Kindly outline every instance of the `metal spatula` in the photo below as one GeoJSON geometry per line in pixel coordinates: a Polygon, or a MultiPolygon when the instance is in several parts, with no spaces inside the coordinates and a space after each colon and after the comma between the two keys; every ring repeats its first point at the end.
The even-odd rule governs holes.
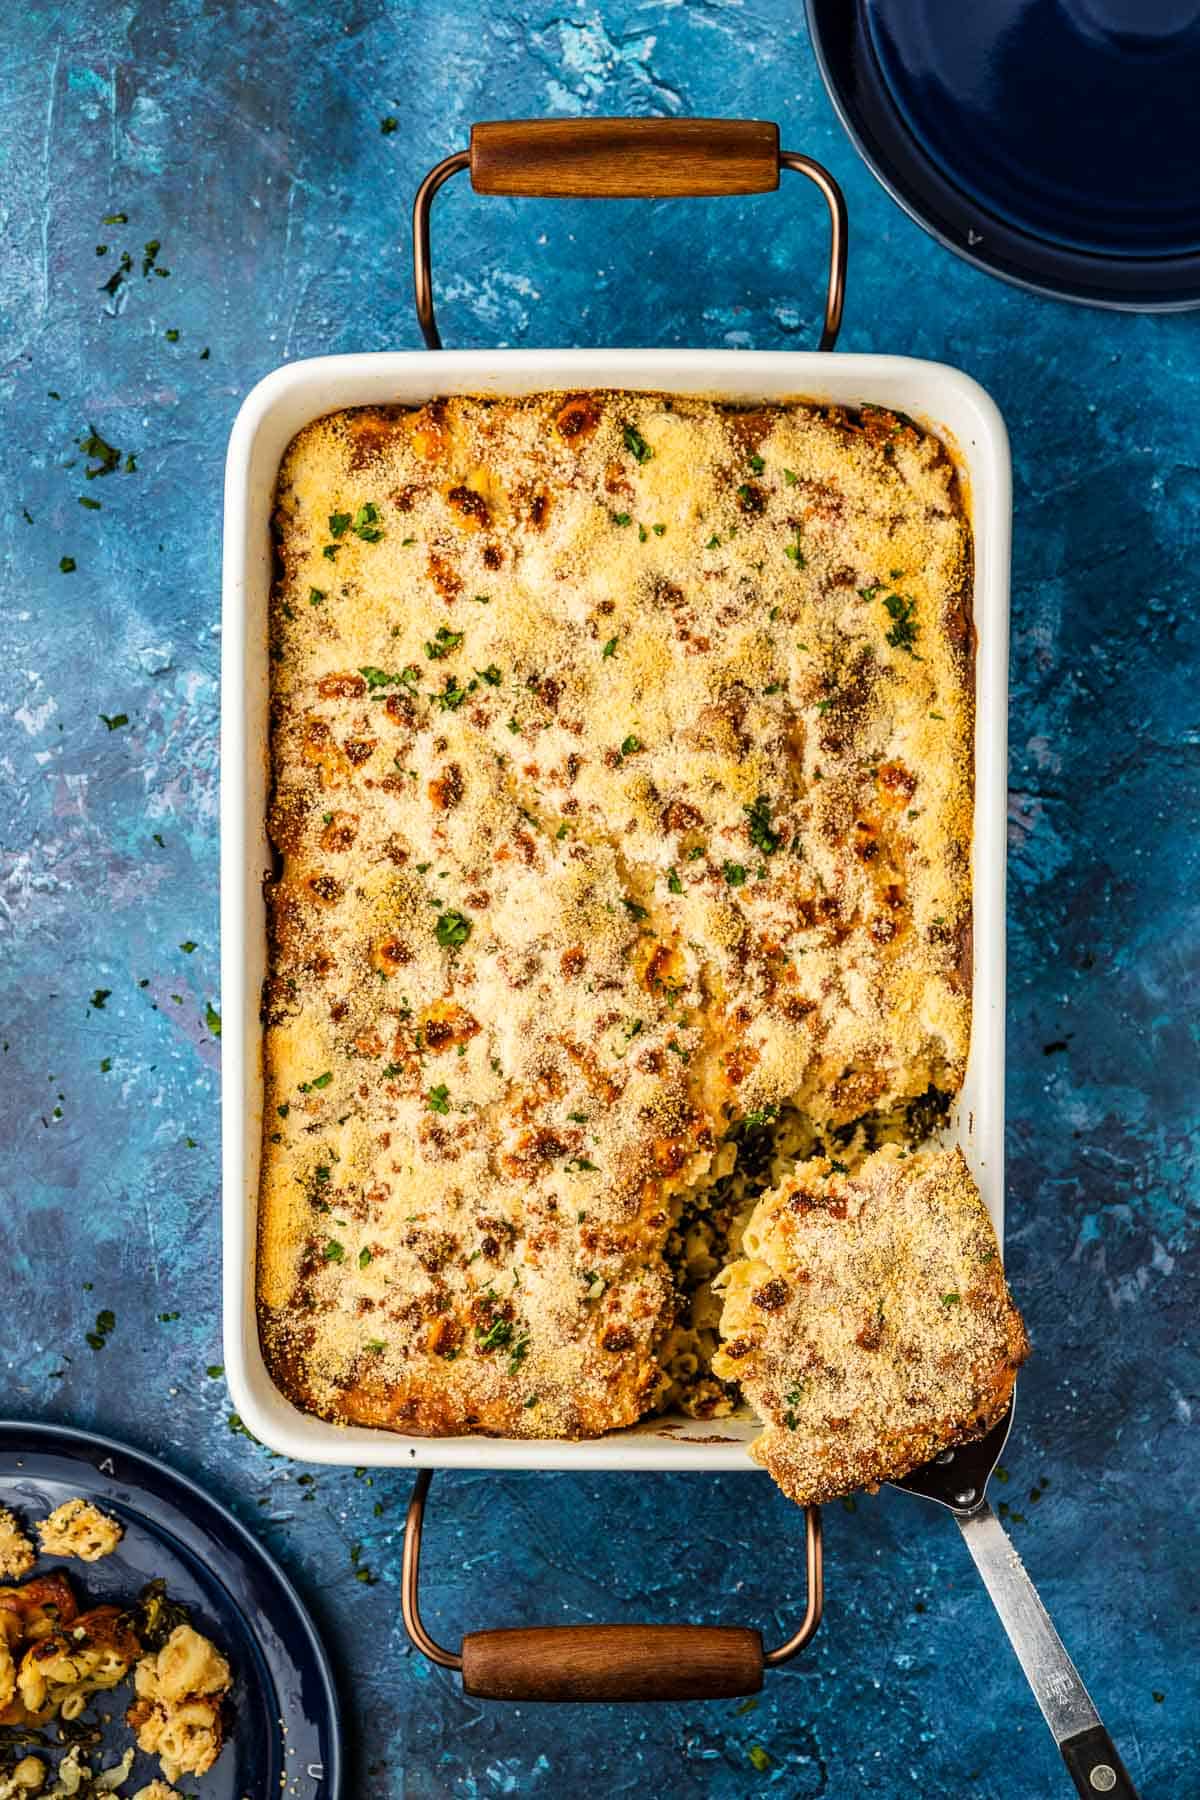
{"type": "Polygon", "coordinates": [[[1088,1800],[1107,1795],[1113,1800],[1138,1800],[1136,1790],[1088,1693],[1012,1543],[984,1496],[986,1485],[1004,1449],[1012,1423],[1012,1406],[986,1437],[944,1454],[895,1485],[944,1506],[955,1518],[1079,1794],[1088,1800]]]}

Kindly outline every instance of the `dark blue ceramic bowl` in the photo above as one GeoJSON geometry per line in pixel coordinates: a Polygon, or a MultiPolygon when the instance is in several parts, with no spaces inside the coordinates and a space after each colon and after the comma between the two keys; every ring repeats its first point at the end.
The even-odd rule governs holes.
{"type": "Polygon", "coordinates": [[[1136,310],[1178,310],[1200,305],[1200,0],[806,0],[810,32],[825,84],[843,123],[873,172],[904,209],[947,247],[990,272],[1039,292],[1091,304],[1136,310]]]}
{"type": "MultiPolygon", "coordinates": [[[[82,1495],[119,1520],[126,1529],[117,1553],[94,1564],[43,1556],[37,1572],[62,1567],[68,1574],[81,1604],[129,1603],[152,1578],[165,1577],[170,1596],[190,1608],[196,1627],[211,1637],[228,1656],[235,1678],[231,1734],[214,1768],[204,1778],[184,1778],[183,1788],[208,1800],[340,1800],[341,1787],[338,1703],[326,1657],[303,1605],[280,1568],[234,1517],[190,1482],[146,1455],[114,1442],[58,1427],[0,1421],[0,1504],[13,1510],[27,1527],[69,1498],[82,1495]]],[[[97,1695],[86,1718],[112,1714],[101,1751],[89,1752],[93,1769],[116,1762],[132,1739],[121,1719],[132,1694],[97,1695]]],[[[160,1775],[156,1760],[139,1754],[128,1792],[160,1775]]]]}

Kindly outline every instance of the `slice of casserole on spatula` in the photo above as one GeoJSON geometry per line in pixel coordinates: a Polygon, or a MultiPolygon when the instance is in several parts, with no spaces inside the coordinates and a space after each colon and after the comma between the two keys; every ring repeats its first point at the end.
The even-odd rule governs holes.
{"type": "Polygon", "coordinates": [[[1136,1800],[1134,1787],[1019,1558],[983,1495],[1006,1438],[1016,1372],[1030,1351],[1025,1329],[1007,1287],[993,1226],[960,1149],[929,1148],[911,1153],[891,1144],[867,1156],[853,1173],[825,1156],[810,1160],[759,1199],[743,1233],[742,1255],[717,1278],[725,1296],[715,1373],[738,1383],[765,1426],[749,1452],[798,1504],[813,1505],[889,1480],[946,1505],[954,1514],[1080,1795],[1136,1800]]]}
{"type": "Polygon", "coordinates": [[[715,1372],[738,1383],[765,1425],[750,1452],[798,1504],[820,1504],[849,1491],[903,1476],[948,1448],[983,1435],[1008,1407],[1017,1370],[1029,1351],[1024,1327],[1007,1289],[993,1227],[960,1150],[927,1149],[911,1153],[889,1145],[868,1156],[854,1175],[826,1157],[812,1158],[760,1199],[743,1234],[742,1256],[718,1278],[725,1300],[715,1372]]]}

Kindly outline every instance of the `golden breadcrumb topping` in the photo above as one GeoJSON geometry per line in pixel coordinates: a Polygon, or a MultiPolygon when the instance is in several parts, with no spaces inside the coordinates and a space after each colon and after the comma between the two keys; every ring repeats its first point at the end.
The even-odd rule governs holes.
{"type": "Polygon", "coordinates": [[[43,1554],[75,1558],[90,1562],[99,1560],[115,1551],[123,1535],[123,1526],[94,1505],[78,1497],[63,1503],[36,1526],[43,1554]]]}
{"type": "Polygon", "coordinates": [[[890,1145],[866,1157],[855,1174],[845,1174],[827,1157],[805,1163],[757,1202],[742,1238],[742,1255],[715,1279],[725,1301],[720,1326],[723,1343],[712,1363],[717,1375],[736,1381],[766,1426],[749,1451],[795,1501],[809,1505],[904,1475],[949,1447],[983,1435],[1007,1408],[1017,1370],[1029,1352],[1024,1328],[1007,1289],[993,1226],[959,1149],[909,1153],[890,1145]]]}
{"type": "Polygon", "coordinates": [[[0,1506],[0,1576],[10,1579],[20,1578],[32,1569],[36,1561],[37,1553],[31,1541],[12,1512],[0,1506]]]}
{"type": "Polygon", "coordinates": [[[666,1384],[656,1356],[680,1299],[665,1249],[677,1197],[703,1177],[728,1130],[791,1105],[830,1127],[961,1082],[968,1048],[972,703],[971,540],[952,464],[939,440],[892,413],[794,404],[751,409],[654,395],[590,392],[346,411],[315,421],[293,441],[278,479],[271,617],[272,871],[258,1286],[263,1342],[276,1380],[299,1404],[325,1417],[417,1432],[581,1436],[632,1423],[655,1405],[666,1384]]]}

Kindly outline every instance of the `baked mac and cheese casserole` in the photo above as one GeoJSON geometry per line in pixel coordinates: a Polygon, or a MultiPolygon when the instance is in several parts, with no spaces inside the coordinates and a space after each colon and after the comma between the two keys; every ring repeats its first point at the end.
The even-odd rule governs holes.
{"type": "MultiPolygon", "coordinates": [[[[626,1426],[669,1404],[713,1418],[743,1402],[732,1346],[717,1354],[723,1294],[751,1209],[801,1165],[840,1183],[884,1151],[894,1166],[940,1126],[963,1077],[969,1040],[973,686],[971,533],[952,462],[938,439],[891,412],[798,404],[753,408],[642,393],[593,392],[352,409],[316,420],[291,443],[277,485],[271,639],[270,959],[264,1002],[267,1097],[258,1251],[259,1328],[274,1380],[300,1406],[325,1418],[418,1433],[578,1437],[626,1426]]],[[[998,1375],[953,1427],[980,1430],[1008,1399],[998,1375]]],[[[966,1283],[956,1318],[974,1313],[966,1283]]]]}

